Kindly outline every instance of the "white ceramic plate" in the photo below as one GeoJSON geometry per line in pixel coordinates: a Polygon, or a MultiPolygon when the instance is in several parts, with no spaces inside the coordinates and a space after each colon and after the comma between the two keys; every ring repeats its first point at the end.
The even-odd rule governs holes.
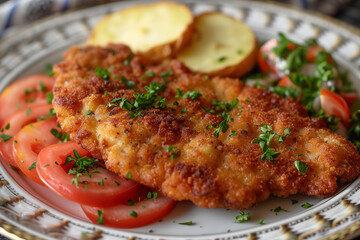
{"type": "MultiPolygon", "coordinates": [[[[360,216],[357,205],[360,201],[360,179],[340,189],[335,196],[325,199],[319,199],[297,195],[285,199],[273,198],[261,203],[250,211],[252,220],[244,223],[233,223],[239,211],[220,209],[201,209],[188,202],[180,202],[172,212],[160,222],[141,228],[125,230],[103,227],[90,223],[82,212],[79,206],[58,196],[49,190],[34,183],[11,169],[0,159],[2,164],[0,168],[0,218],[0,225],[12,233],[16,230],[18,235],[27,238],[31,235],[46,238],[78,239],[85,236],[90,239],[125,239],[132,237],[139,239],[287,239],[316,239],[329,236],[333,239],[350,235],[360,228],[360,216]],[[186,221],[193,221],[195,225],[189,226],[177,224],[186,221]],[[305,210],[301,205],[307,202],[315,206],[305,210]],[[282,211],[277,214],[270,210],[279,207],[288,211],[282,211]],[[300,201],[296,204],[292,204],[292,199],[300,201]],[[262,218],[264,225],[257,224],[262,218]]],[[[333,53],[336,59],[349,73],[358,91],[360,91],[360,36],[358,30],[323,17],[275,4],[250,1],[204,1],[184,0],[195,13],[217,10],[242,20],[252,28],[260,41],[275,37],[280,30],[297,41],[310,37],[316,37],[320,44],[333,53]]],[[[61,55],[69,46],[83,44],[94,24],[107,13],[132,5],[146,2],[133,1],[113,3],[54,17],[41,22],[0,44],[0,92],[15,79],[44,71],[45,63],[55,63],[61,60],[61,55]]]]}

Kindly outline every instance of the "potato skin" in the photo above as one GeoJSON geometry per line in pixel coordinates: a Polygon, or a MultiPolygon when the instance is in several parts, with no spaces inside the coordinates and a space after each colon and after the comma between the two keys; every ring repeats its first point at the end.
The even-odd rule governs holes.
{"type": "Polygon", "coordinates": [[[286,99],[267,91],[245,85],[237,79],[206,76],[192,73],[177,60],[156,64],[148,64],[142,57],[135,54],[129,64],[124,64],[124,60],[132,53],[129,48],[119,45],[111,45],[106,48],[88,46],[83,48],[73,47],[65,55],[65,60],[54,68],[56,80],[53,105],[62,129],[96,157],[105,161],[106,167],[124,177],[131,171],[132,179],[150,187],[158,189],[175,200],[190,200],[200,207],[209,208],[248,209],[272,195],[286,197],[293,194],[301,193],[318,197],[328,197],[336,192],[339,183],[352,181],[359,175],[360,163],[360,156],[355,146],[347,140],[326,128],[326,122],[322,119],[308,117],[305,107],[290,99],[286,99]],[[164,83],[167,87],[160,96],[165,97],[168,108],[164,109],[149,108],[143,111],[141,116],[130,118],[127,111],[119,107],[107,107],[114,98],[133,99],[134,91],[125,87],[120,78],[122,75],[135,83],[137,93],[143,93],[150,82],[164,83]],[[261,160],[262,151],[259,145],[253,142],[261,133],[260,127],[263,123],[273,127],[273,132],[283,135],[286,128],[290,128],[290,135],[281,143],[274,138],[271,145],[275,152],[280,152],[280,156],[273,162],[261,160]],[[219,138],[214,137],[215,128],[207,126],[222,122],[222,117],[205,111],[201,108],[211,109],[213,98],[223,102],[229,102],[237,97],[240,107],[228,113],[235,120],[230,122],[228,131],[219,134],[219,138]],[[200,91],[202,96],[194,100],[176,97],[177,87],[183,91],[200,91]],[[105,80],[95,74],[94,69],[99,66],[112,72],[109,80],[105,80]],[[180,156],[171,160],[171,155],[167,150],[168,144],[180,148],[180,156]],[[309,166],[305,174],[300,173],[294,165],[294,161],[303,161],[309,166]],[[160,73],[173,72],[165,81],[160,73]],[[149,71],[153,72],[154,76],[142,77],[149,71]],[[235,136],[231,136],[231,130],[238,132],[235,136]],[[94,114],[86,115],[89,110],[94,114]]]}
{"type": "MultiPolygon", "coordinates": [[[[126,14],[127,18],[133,18],[127,21],[136,21],[136,16],[144,11],[150,15],[152,11],[156,15],[156,9],[162,8],[164,10],[171,12],[175,10],[181,11],[186,15],[184,20],[179,18],[178,19],[185,27],[183,31],[174,40],[159,44],[157,43],[143,51],[138,51],[133,49],[134,52],[140,55],[145,59],[152,62],[160,62],[166,59],[174,58],[177,54],[180,51],[191,41],[191,37],[193,33],[193,16],[191,10],[186,5],[173,2],[160,2],[156,3],[143,5],[138,5],[121,10],[105,17],[95,26],[86,44],[97,46],[105,46],[110,43],[119,44],[125,44],[127,43],[117,40],[113,40],[114,38],[113,34],[119,29],[118,23],[114,20],[116,15],[122,15],[125,13],[131,12],[131,14],[126,14]],[[190,22],[186,21],[191,18],[190,22]],[[108,35],[107,31],[111,31],[108,35]]],[[[158,34],[158,42],[161,42],[161,39],[165,36],[162,34],[158,34]]],[[[172,31],[171,27],[170,28],[159,30],[166,32],[172,31]]],[[[141,23],[136,26],[138,32],[142,28],[141,23]]],[[[135,42],[139,39],[134,39],[130,38],[126,41],[135,42]]],[[[142,41],[146,41],[146,35],[140,36],[142,41]]],[[[159,22],[155,22],[151,28],[162,27],[155,25],[159,22]]],[[[129,24],[125,20],[123,24],[129,24]]],[[[120,34],[126,35],[126,33],[117,33],[120,34]]],[[[162,20],[166,22],[166,19],[162,20]]],[[[131,44],[127,44],[131,47],[131,44]]]]}

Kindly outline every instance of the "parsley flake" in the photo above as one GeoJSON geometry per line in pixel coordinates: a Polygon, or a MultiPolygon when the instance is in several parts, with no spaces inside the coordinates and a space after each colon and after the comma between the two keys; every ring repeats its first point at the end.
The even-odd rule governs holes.
{"type": "Polygon", "coordinates": [[[49,63],[45,65],[45,71],[47,75],[47,76],[51,77],[54,76],[53,67],[53,65],[49,63]]]}
{"type": "Polygon", "coordinates": [[[241,223],[247,221],[251,220],[250,219],[250,213],[246,213],[242,211],[238,212],[241,214],[237,216],[236,215],[234,222],[235,223],[241,223]]]}
{"type": "Polygon", "coordinates": [[[171,161],[172,161],[176,158],[180,157],[180,149],[175,146],[168,145],[167,148],[167,152],[171,154],[171,161]]]}
{"type": "Polygon", "coordinates": [[[126,175],[127,180],[128,179],[131,179],[132,178],[131,173],[129,170],[126,175]]]}
{"type": "Polygon", "coordinates": [[[8,124],[5,126],[6,131],[7,130],[11,129],[10,128],[10,123],[6,123],[8,124]]]}
{"type": "Polygon", "coordinates": [[[191,221],[187,221],[189,222],[183,222],[177,224],[184,225],[193,225],[195,224],[191,221]]]}
{"type": "Polygon", "coordinates": [[[104,211],[102,210],[98,210],[98,216],[97,223],[104,225],[102,224],[104,224],[103,217],[104,211]]]}
{"type": "Polygon", "coordinates": [[[222,62],[226,60],[228,58],[225,56],[221,56],[223,57],[219,57],[217,60],[218,62],[222,62]]]}
{"type": "Polygon", "coordinates": [[[133,210],[132,209],[129,213],[129,215],[135,218],[139,217],[138,216],[138,214],[133,210]]]}
{"type": "Polygon", "coordinates": [[[232,129],[230,136],[231,137],[235,137],[233,136],[237,135],[237,132],[233,130],[232,129]]]}
{"type": "Polygon", "coordinates": [[[300,206],[303,207],[305,209],[307,209],[313,206],[314,205],[309,203],[305,203],[300,206]]]}
{"type": "Polygon", "coordinates": [[[3,134],[1,134],[0,137],[1,138],[3,142],[5,142],[11,139],[13,137],[11,135],[3,134]]]}
{"type": "Polygon", "coordinates": [[[125,76],[121,75],[121,80],[124,85],[129,89],[133,89],[135,86],[135,82],[128,80],[125,76]]]}
{"type": "Polygon", "coordinates": [[[107,69],[103,69],[99,66],[95,69],[95,73],[97,77],[98,76],[105,80],[108,80],[109,79],[111,74],[107,69]]]}
{"type": "Polygon", "coordinates": [[[35,160],[30,167],[29,166],[28,170],[32,170],[36,168],[36,166],[37,162],[35,160]]]}
{"type": "Polygon", "coordinates": [[[131,54],[129,54],[126,59],[125,59],[123,63],[124,63],[124,65],[128,66],[130,63],[133,57],[133,55],[131,54]]]}
{"type": "Polygon", "coordinates": [[[261,156],[261,160],[263,160],[263,161],[267,159],[271,162],[275,162],[275,160],[280,154],[280,152],[274,152],[274,149],[270,147],[270,143],[274,136],[278,134],[274,133],[270,133],[273,129],[271,126],[264,124],[261,125],[261,129],[262,133],[259,136],[259,138],[253,140],[252,142],[255,143],[259,144],[263,152],[263,153],[261,156]]]}
{"type": "Polygon", "coordinates": [[[308,168],[308,165],[305,163],[301,161],[295,161],[294,164],[296,168],[301,174],[305,174],[308,168]]]}

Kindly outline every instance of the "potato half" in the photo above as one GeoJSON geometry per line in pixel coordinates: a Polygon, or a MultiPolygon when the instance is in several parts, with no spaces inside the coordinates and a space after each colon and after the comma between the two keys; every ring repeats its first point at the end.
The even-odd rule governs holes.
{"type": "Polygon", "coordinates": [[[192,41],[177,57],[189,68],[193,71],[207,74],[213,76],[222,76],[239,77],[250,71],[256,63],[257,49],[257,41],[255,36],[251,29],[243,23],[229,16],[216,12],[202,14],[195,18],[194,26],[195,32],[192,37],[192,41]]]}
{"type": "Polygon", "coordinates": [[[122,10],[109,15],[104,18],[98,23],[94,27],[88,42],[89,45],[105,46],[109,43],[120,43],[129,46],[133,52],[141,54],[146,58],[153,61],[160,61],[166,58],[173,57],[191,40],[193,16],[190,10],[186,5],[169,2],[160,2],[155,4],[145,5],[139,5],[122,10]]]}

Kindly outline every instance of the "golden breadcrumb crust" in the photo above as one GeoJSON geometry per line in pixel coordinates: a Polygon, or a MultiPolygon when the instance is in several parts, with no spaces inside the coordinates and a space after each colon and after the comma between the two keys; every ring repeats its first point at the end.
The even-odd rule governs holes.
{"type": "Polygon", "coordinates": [[[64,55],[65,61],[55,67],[56,84],[54,88],[54,107],[62,129],[96,157],[105,161],[106,167],[124,177],[130,172],[132,179],[150,187],[158,189],[168,196],[176,200],[190,200],[200,207],[212,208],[221,207],[232,209],[245,209],[253,207],[257,202],[267,199],[271,194],[284,197],[298,193],[323,197],[336,193],[338,182],[343,183],[354,180],[359,175],[360,157],[354,145],[344,138],[330,131],[323,120],[307,117],[305,108],[293,100],[283,98],[264,90],[247,86],[237,79],[213,77],[209,78],[203,75],[193,74],[178,61],[174,60],[157,65],[150,65],[139,56],[134,55],[128,65],[126,60],[132,53],[126,46],[109,44],[108,48],[94,47],[73,47],[64,55]],[[164,109],[150,108],[142,111],[142,115],[131,119],[127,111],[119,107],[107,107],[114,98],[125,98],[133,101],[134,91],[126,88],[121,79],[122,75],[134,82],[137,92],[145,92],[144,87],[151,82],[166,83],[167,88],[159,95],[165,97],[168,108],[164,109]],[[273,127],[273,132],[283,135],[286,128],[290,128],[291,134],[281,144],[275,136],[270,146],[281,155],[273,162],[261,160],[262,151],[259,145],[251,142],[261,134],[260,128],[263,123],[273,127]],[[213,135],[215,128],[206,126],[222,122],[222,117],[202,110],[215,108],[211,105],[213,98],[225,103],[235,99],[239,99],[239,104],[243,108],[236,108],[228,113],[235,121],[229,123],[229,129],[217,138],[213,135]],[[188,91],[198,91],[203,95],[195,100],[176,97],[176,87],[184,93],[188,91]],[[105,80],[95,74],[95,70],[98,66],[111,72],[110,79],[105,80]],[[294,165],[294,161],[303,161],[309,166],[306,174],[301,174],[294,165]],[[171,160],[172,153],[167,152],[167,145],[175,146],[180,149],[180,156],[171,160]],[[155,76],[147,76],[145,72],[153,72],[155,76]],[[232,131],[238,132],[235,136],[230,136],[232,131]],[[176,100],[179,104],[173,105],[176,100]]]}

